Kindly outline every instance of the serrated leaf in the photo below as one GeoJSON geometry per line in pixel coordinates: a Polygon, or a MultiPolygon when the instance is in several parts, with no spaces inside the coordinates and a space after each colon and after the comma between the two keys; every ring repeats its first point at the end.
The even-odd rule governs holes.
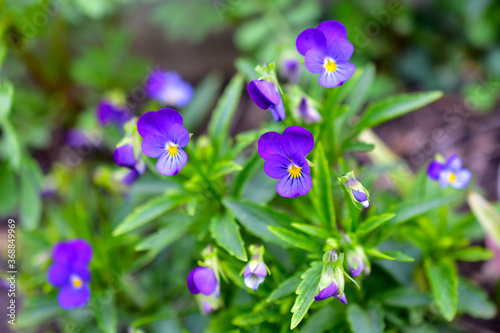
{"type": "Polygon", "coordinates": [[[300,276],[292,276],[283,282],[274,290],[272,292],[267,299],[267,302],[272,302],[289,295],[293,293],[298,287],[301,282],[301,280],[300,276]]]}
{"type": "Polygon", "coordinates": [[[323,262],[314,262],[311,266],[301,277],[302,281],[298,287],[296,291],[297,297],[291,311],[292,312],[291,327],[292,330],[300,323],[306,314],[311,305],[314,301],[314,297],[318,294],[319,290],[319,286],[320,278],[323,267],[323,262]]]}
{"type": "Polygon", "coordinates": [[[360,235],[362,235],[368,233],[376,228],[380,227],[382,225],[391,219],[396,215],[394,214],[381,214],[383,215],[373,216],[371,217],[360,225],[356,232],[360,235]]]}
{"type": "Polygon", "coordinates": [[[335,220],[335,215],[332,194],[332,187],[329,164],[322,145],[320,142],[315,149],[315,159],[316,169],[315,167],[313,176],[315,185],[313,188],[313,194],[311,198],[316,211],[323,227],[327,230],[329,230],[336,227],[335,220]]]}
{"type": "Polygon", "coordinates": [[[491,319],[496,316],[497,310],[494,303],[489,298],[488,294],[484,290],[468,281],[464,278],[459,279],[458,294],[458,301],[457,310],[461,313],[466,313],[476,318],[487,319],[491,319]]]}
{"type": "Polygon", "coordinates": [[[432,91],[428,92],[422,92],[392,96],[377,102],[369,105],[367,109],[363,114],[359,122],[356,126],[357,132],[367,128],[371,128],[381,123],[421,108],[433,102],[442,97],[443,93],[439,91],[432,91]]]}
{"type": "Polygon", "coordinates": [[[486,261],[491,259],[494,257],[494,253],[487,249],[477,246],[472,246],[470,247],[464,248],[453,252],[451,256],[457,260],[473,262],[480,261],[486,261]]]}
{"type": "Polygon", "coordinates": [[[145,203],[139,206],[131,213],[117,226],[113,232],[113,236],[117,236],[135,229],[148,223],[176,207],[187,201],[186,196],[166,195],[152,199],[145,203]]]}
{"type": "Polygon", "coordinates": [[[262,239],[285,247],[289,247],[289,244],[276,236],[268,229],[269,226],[284,227],[289,223],[289,217],[286,215],[265,207],[243,200],[237,200],[229,198],[223,199],[223,204],[236,218],[247,231],[262,239]]]}
{"type": "Polygon", "coordinates": [[[220,246],[225,249],[228,253],[242,261],[246,261],[248,260],[243,241],[240,233],[238,224],[236,222],[229,214],[227,214],[220,216],[215,216],[211,221],[210,226],[210,230],[212,237],[216,242],[220,246]]]}
{"type": "Polygon", "coordinates": [[[396,216],[390,220],[387,224],[389,226],[394,226],[407,221],[411,219],[429,212],[435,209],[443,206],[448,205],[458,200],[461,196],[452,196],[454,197],[442,198],[436,198],[424,200],[418,200],[414,201],[406,202],[402,204],[397,208],[395,212],[396,216]]]}
{"type": "Polygon", "coordinates": [[[455,316],[457,310],[458,298],[458,279],[456,266],[450,259],[442,259],[438,262],[434,262],[428,258],[424,262],[425,271],[429,281],[435,302],[444,318],[450,322],[455,316]]]}
{"type": "Polygon", "coordinates": [[[383,313],[382,309],[380,305],[375,303],[370,303],[366,310],[362,308],[357,304],[349,304],[347,311],[347,320],[352,332],[357,333],[382,333],[384,328],[383,313]]]}
{"type": "Polygon", "coordinates": [[[487,200],[477,193],[473,192],[469,192],[467,199],[468,203],[472,211],[483,227],[488,235],[493,238],[498,246],[500,246],[500,214],[487,200]]]}
{"type": "Polygon", "coordinates": [[[273,226],[269,226],[268,229],[275,235],[279,238],[288,243],[294,247],[298,248],[303,249],[310,252],[319,252],[320,248],[319,244],[315,242],[311,239],[305,236],[287,229],[273,226]]]}

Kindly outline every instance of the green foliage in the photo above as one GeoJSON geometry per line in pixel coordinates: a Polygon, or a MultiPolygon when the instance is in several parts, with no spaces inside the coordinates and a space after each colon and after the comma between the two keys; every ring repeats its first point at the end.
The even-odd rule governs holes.
{"type": "Polygon", "coordinates": [[[383,317],[383,313],[380,305],[376,303],[370,303],[366,309],[361,308],[358,304],[352,304],[348,306],[347,313],[347,319],[351,328],[352,332],[359,333],[365,332],[376,333],[383,332],[384,326],[383,317]]]}
{"type": "Polygon", "coordinates": [[[290,328],[293,329],[300,323],[306,314],[309,308],[314,301],[314,297],[319,293],[319,288],[318,290],[320,279],[319,279],[323,264],[319,262],[314,262],[311,266],[301,277],[302,281],[298,287],[296,291],[297,297],[291,311],[293,314],[290,328]]]}

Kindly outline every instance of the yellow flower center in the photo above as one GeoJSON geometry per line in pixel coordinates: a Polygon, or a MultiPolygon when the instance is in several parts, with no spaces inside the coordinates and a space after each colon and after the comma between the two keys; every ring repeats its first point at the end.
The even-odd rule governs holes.
{"type": "Polygon", "coordinates": [[[448,178],[449,178],[449,182],[452,183],[456,181],[457,179],[456,175],[452,172],[450,172],[448,178]]]}
{"type": "Polygon", "coordinates": [[[292,165],[288,170],[289,173],[292,179],[294,179],[300,177],[301,173],[301,167],[298,167],[293,164],[292,165]]]}
{"type": "Polygon", "coordinates": [[[168,145],[167,150],[171,157],[172,156],[176,156],[178,154],[178,150],[177,145],[169,144],[169,147],[168,145]]]}
{"type": "Polygon", "coordinates": [[[71,277],[71,282],[73,286],[73,287],[78,289],[82,287],[83,283],[82,279],[79,276],[73,275],[71,277]]]}
{"type": "Polygon", "coordinates": [[[324,63],[324,68],[329,72],[335,72],[337,70],[337,66],[334,60],[330,58],[327,58],[326,61],[325,65],[324,63]]]}

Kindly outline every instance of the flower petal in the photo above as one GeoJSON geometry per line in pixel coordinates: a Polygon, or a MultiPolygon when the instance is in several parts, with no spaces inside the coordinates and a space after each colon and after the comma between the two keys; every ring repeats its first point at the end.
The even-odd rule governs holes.
{"type": "Polygon", "coordinates": [[[47,275],[47,279],[50,284],[57,288],[60,288],[67,284],[69,280],[70,274],[69,266],[62,264],[55,263],[50,267],[47,275]]]}
{"type": "Polygon", "coordinates": [[[288,176],[288,169],[291,164],[291,161],[282,155],[275,154],[271,156],[265,161],[264,168],[265,174],[274,179],[281,179],[288,176]]]}
{"type": "Polygon", "coordinates": [[[347,37],[347,31],[343,24],[337,21],[333,20],[328,20],[330,21],[325,21],[320,24],[317,29],[321,31],[322,31],[326,38],[328,44],[329,44],[333,41],[340,38],[342,39],[346,39],[347,37]]]}
{"type": "Polygon", "coordinates": [[[346,305],[347,305],[347,299],[346,301],[345,291],[342,296],[343,297],[339,297],[339,294],[335,294],[334,297],[340,302],[346,305]]]}
{"type": "Polygon", "coordinates": [[[445,164],[445,168],[457,172],[455,171],[459,171],[462,167],[462,161],[456,154],[452,154],[447,160],[445,164]]]}
{"type": "Polygon", "coordinates": [[[185,147],[189,143],[190,137],[189,131],[179,124],[173,124],[169,129],[167,134],[167,138],[172,142],[176,144],[180,147],[185,147]]]}
{"type": "Polygon", "coordinates": [[[245,267],[243,274],[244,277],[246,277],[252,274],[250,267],[250,266],[248,263],[245,267]]]}
{"type": "Polygon", "coordinates": [[[161,155],[157,162],[156,167],[159,173],[166,176],[173,176],[177,174],[187,163],[188,157],[184,150],[178,147],[178,152],[176,156],[172,156],[166,151],[161,155]]]}
{"type": "Polygon", "coordinates": [[[280,100],[278,104],[274,104],[270,105],[269,109],[276,122],[279,122],[285,119],[286,115],[285,116],[285,111],[284,106],[282,101],[281,96],[279,98],[280,100]]]}
{"type": "Polygon", "coordinates": [[[53,249],[53,257],[55,262],[59,264],[69,265],[74,259],[75,257],[75,249],[68,243],[70,242],[60,242],[55,245],[53,249]]]}
{"type": "Polygon", "coordinates": [[[353,195],[358,202],[362,202],[367,201],[367,197],[366,193],[360,191],[354,190],[352,190],[353,195]]]}
{"type": "Polygon", "coordinates": [[[67,284],[66,286],[62,288],[58,295],[58,300],[61,307],[65,309],[72,309],[78,307],[82,307],[87,304],[90,298],[90,289],[86,283],[80,288],[77,289],[72,287],[71,284],[67,284]]]}
{"type": "Polygon", "coordinates": [[[193,274],[193,282],[197,289],[203,294],[207,296],[211,295],[215,290],[218,284],[216,277],[212,269],[208,267],[198,267],[193,274]]]}
{"type": "Polygon", "coordinates": [[[327,287],[321,290],[317,296],[315,296],[315,301],[321,301],[331,297],[335,295],[334,294],[338,291],[337,283],[336,285],[335,281],[331,281],[333,282],[327,287]]]}
{"type": "Polygon", "coordinates": [[[312,186],[312,179],[308,174],[303,174],[298,178],[292,178],[288,175],[280,180],[277,185],[276,188],[279,195],[284,197],[291,198],[299,196],[305,195],[311,190],[312,186]]]}
{"type": "Polygon", "coordinates": [[[162,155],[166,151],[165,148],[167,143],[167,139],[162,136],[156,135],[150,135],[145,137],[142,141],[141,145],[141,149],[144,155],[152,158],[156,158],[162,155]]]}
{"type": "Polygon", "coordinates": [[[70,242],[71,246],[75,249],[75,258],[73,262],[71,263],[74,265],[80,265],[84,266],[89,264],[92,258],[93,254],[92,248],[90,244],[86,241],[82,239],[77,239],[70,242]]]}
{"type": "Polygon", "coordinates": [[[293,126],[286,128],[282,135],[282,144],[283,150],[289,158],[292,158],[295,153],[299,153],[303,156],[306,156],[310,153],[314,146],[314,138],[311,132],[299,126],[293,126]]]}
{"type": "Polygon", "coordinates": [[[261,283],[264,281],[264,277],[252,274],[244,278],[244,282],[247,287],[256,291],[261,283]]]}
{"type": "Polygon", "coordinates": [[[440,162],[436,161],[432,161],[429,165],[427,171],[428,176],[432,179],[434,180],[438,180],[441,172],[443,168],[443,166],[440,162]]]}
{"type": "Polygon", "coordinates": [[[275,154],[285,156],[282,146],[282,135],[276,132],[267,132],[260,137],[258,141],[258,152],[261,158],[265,160],[271,156],[275,154]]]}
{"type": "Polygon", "coordinates": [[[320,85],[326,88],[332,88],[340,86],[344,83],[353,75],[355,71],[355,65],[349,62],[336,62],[337,70],[333,72],[329,72],[325,70],[322,70],[319,77],[319,81],[320,85]]]}
{"type": "Polygon", "coordinates": [[[460,189],[466,187],[468,184],[470,180],[472,175],[470,171],[466,169],[462,169],[462,170],[455,172],[456,179],[455,181],[450,183],[450,185],[454,188],[460,189]]]}
{"type": "Polygon", "coordinates": [[[281,97],[275,86],[272,82],[265,80],[253,80],[247,85],[247,90],[250,96],[256,105],[260,108],[264,110],[268,109],[272,104],[277,104],[281,102],[281,97]]]}
{"type": "Polygon", "coordinates": [[[328,46],[328,48],[326,54],[331,57],[335,59],[337,61],[348,61],[351,57],[353,53],[354,49],[353,45],[348,41],[345,39],[338,39],[334,41],[328,46]]]}
{"type": "Polygon", "coordinates": [[[253,274],[259,276],[263,277],[267,276],[268,273],[265,264],[261,261],[260,261],[255,268],[253,272],[253,274]]]}
{"type": "Polygon", "coordinates": [[[308,161],[307,163],[307,159],[300,153],[298,152],[294,154],[292,160],[293,163],[301,168],[301,172],[306,174],[310,174],[310,167],[308,161]]]}
{"type": "Polygon", "coordinates": [[[203,268],[201,267],[196,267],[196,268],[192,270],[189,274],[187,278],[187,285],[190,292],[195,295],[200,293],[200,292],[196,286],[196,285],[194,282],[194,273],[198,270],[203,268]]]}
{"type": "Polygon", "coordinates": [[[133,184],[137,178],[141,175],[136,169],[131,169],[127,174],[122,180],[122,183],[127,186],[129,186],[133,184]]]}
{"type": "Polygon", "coordinates": [[[135,165],[135,159],[133,147],[131,144],[128,144],[123,146],[116,148],[113,154],[113,157],[117,165],[129,168],[133,168],[135,165]]]}
{"type": "Polygon", "coordinates": [[[153,120],[157,129],[162,133],[166,133],[171,125],[178,124],[183,125],[183,119],[181,115],[176,110],[169,108],[164,108],[156,111],[153,117],[153,120]]]}
{"type": "Polygon", "coordinates": [[[300,104],[298,108],[299,115],[300,115],[304,123],[309,124],[319,122],[323,119],[317,110],[309,106],[305,97],[303,97],[300,104]]]}
{"type": "Polygon", "coordinates": [[[72,265],[72,273],[75,274],[83,280],[84,282],[89,283],[91,280],[91,273],[87,265],[75,264],[76,265],[72,265]]]}
{"type": "Polygon", "coordinates": [[[137,129],[139,133],[143,138],[150,135],[161,135],[157,128],[156,127],[153,119],[155,112],[148,112],[144,114],[138,119],[137,125],[137,129]]]}
{"type": "Polygon", "coordinates": [[[311,49],[306,53],[304,63],[305,66],[308,71],[314,74],[320,73],[324,68],[324,61],[326,56],[324,52],[320,50],[315,49],[311,49]]]}
{"type": "Polygon", "coordinates": [[[297,50],[301,55],[305,55],[309,50],[314,49],[321,50],[325,50],[327,45],[327,40],[324,33],[317,29],[312,28],[305,30],[299,34],[296,40],[296,46],[297,50]]]}

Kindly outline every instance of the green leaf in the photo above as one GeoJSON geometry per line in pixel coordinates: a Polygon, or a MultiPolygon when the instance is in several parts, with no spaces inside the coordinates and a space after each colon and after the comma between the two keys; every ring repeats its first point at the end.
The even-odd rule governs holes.
{"type": "Polygon", "coordinates": [[[221,161],[216,164],[213,171],[210,175],[210,179],[213,180],[231,173],[239,171],[243,169],[242,166],[232,161],[221,161]]]}
{"type": "Polygon", "coordinates": [[[205,76],[201,82],[196,87],[194,96],[190,103],[182,110],[182,114],[184,121],[184,127],[191,131],[196,130],[201,124],[210,111],[213,104],[218,96],[218,93],[222,84],[223,79],[221,74],[216,72],[211,72],[205,76]]]}
{"type": "Polygon", "coordinates": [[[424,262],[425,270],[430,284],[434,299],[441,313],[446,320],[451,321],[456,314],[458,301],[458,279],[456,266],[450,259],[442,259],[437,263],[428,258],[424,262]]]}
{"type": "Polygon", "coordinates": [[[2,156],[7,156],[9,163],[14,169],[18,170],[20,166],[21,156],[21,148],[16,131],[7,118],[0,118],[0,126],[4,131],[3,135],[3,139],[1,142],[2,156]]]}
{"type": "Polygon", "coordinates": [[[424,200],[417,200],[403,203],[397,208],[395,212],[396,216],[389,221],[388,224],[390,226],[394,226],[401,223],[408,221],[411,219],[429,212],[435,209],[443,206],[448,205],[458,200],[461,196],[452,196],[454,197],[442,198],[436,198],[424,200]]]}
{"type": "Polygon", "coordinates": [[[352,143],[351,141],[348,141],[348,144],[343,147],[343,151],[344,153],[353,152],[369,152],[375,149],[375,145],[364,142],[360,142],[360,141],[352,143]]]}
{"type": "Polygon", "coordinates": [[[340,322],[344,320],[343,316],[343,312],[341,308],[332,306],[329,303],[314,312],[307,320],[307,322],[300,328],[300,333],[309,333],[328,332],[332,332],[331,328],[340,322]]]}
{"type": "Polygon", "coordinates": [[[4,80],[0,82],[0,118],[7,118],[11,110],[12,103],[14,92],[14,88],[12,84],[8,81],[4,80]]]}
{"type": "Polygon", "coordinates": [[[42,208],[43,208],[41,196],[41,190],[42,174],[37,162],[30,159],[23,159],[23,164],[21,169],[20,206],[20,219],[23,227],[30,231],[36,230],[40,222],[42,214],[42,208]]]}
{"type": "Polygon", "coordinates": [[[158,197],[152,199],[138,207],[131,213],[117,226],[113,232],[113,236],[118,236],[135,229],[148,223],[167,212],[187,201],[186,196],[169,195],[158,197]]]}
{"type": "Polygon", "coordinates": [[[301,280],[300,276],[292,276],[284,281],[274,290],[272,292],[267,299],[267,302],[272,302],[289,295],[293,293],[298,287],[301,282],[301,280]]]}
{"type": "Polygon", "coordinates": [[[275,235],[279,238],[293,246],[293,247],[300,248],[313,253],[318,252],[321,248],[318,243],[313,240],[312,239],[298,233],[292,231],[288,229],[273,226],[269,226],[268,229],[275,235]]]}
{"type": "Polygon", "coordinates": [[[269,226],[284,227],[289,223],[289,217],[286,215],[265,207],[243,200],[237,200],[229,198],[223,199],[223,204],[249,232],[262,239],[285,247],[289,247],[288,243],[285,242],[273,234],[268,228],[269,226]]]}
{"type": "Polygon", "coordinates": [[[276,317],[278,318],[282,316],[279,313],[279,308],[265,308],[254,312],[244,313],[237,316],[232,320],[232,324],[238,326],[253,326],[258,325],[266,321],[270,321],[271,317],[276,317]]]}
{"type": "Polygon", "coordinates": [[[487,249],[477,246],[473,246],[461,249],[460,249],[452,253],[452,257],[457,260],[473,262],[480,261],[486,261],[491,259],[494,257],[494,253],[487,249]]]}
{"type": "Polygon", "coordinates": [[[346,99],[346,103],[349,107],[348,117],[351,117],[358,113],[361,108],[367,99],[369,94],[372,83],[375,77],[375,66],[370,63],[365,66],[362,73],[360,78],[354,87],[349,94],[346,99]]]}
{"type": "Polygon", "coordinates": [[[376,333],[383,332],[384,326],[383,316],[384,316],[381,306],[377,303],[373,303],[369,304],[366,310],[362,308],[357,304],[352,304],[352,303],[348,306],[347,313],[347,320],[352,332],[357,333],[376,333]]]}
{"type": "Polygon", "coordinates": [[[39,329],[42,325],[63,314],[64,310],[59,305],[55,296],[49,295],[45,295],[43,296],[33,296],[26,299],[21,312],[19,314],[15,324],[16,329],[34,328],[39,329]]]}
{"type": "Polygon", "coordinates": [[[364,129],[373,127],[388,120],[398,117],[402,115],[421,108],[433,102],[442,97],[442,92],[438,91],[432,91],[428,92],[420,92],[389,97],[375,103],[370,104],[362,116],[359,122],[356,126],[357,131],[359,132],[364,129]]]}
{"type": "Polygon", "coordinates": [[[246,261],[248,260],[243,241],[240,233],[238,224],[235,221],[229,214],[226,214],[222,216],[215,216],[211,221],[210,226],[210,230],[212,237],[216,242],[220,246],[225,249],[228,253],[242,261],[246,261]]]}
{"type": "Polygon", "coordinates": [[[377,228],[384,224],[395,216],[395,214],[381,214],[383,215],[373,216],[371,217],[360,225],[356,232],[360,235],[362,235],[368,233],[376,228],[377,228]]]}
{"type": "Polygon", "coordinates": [[[290,224],[295,228],[305,233],[322,239],[326,239],[328,237],[328,233],[322,228],[307,224],[295,223],[290,224]]]}
{"type": "Polygon", "coordinates": [[[385,305],[396,307],[409,308],[413,307],[424,306],[430,303],[433,299],[428,294],[417,291],[409,287],[400,287],[384,293],[377,298],[381,302],[385,305]]]}
{"type": "Polygon", "coordinates": [[[496,244],[500,246],[500,213],[485,199],[479,194],[474,192],[469,192],[467,199],[468,203],[472,211],[483,227],[487,234],[495,240],[496,244]]]}
{"type": "Polygon", "coordinates": [[[322,145],[320,142],[315,149],[315,161],[316,167],[314,173],[315,185],[313,188],[313,192],[312,201],[322,224],[325,229],[329,230],[336,227],[335,220],[335,215],[332,194],[332,186],[329,165],[322,145]]]}
{"type": "Polygon", "coordinates": [[[403,262],[412,262],[415,260],[414,259],[407,255],[399,251],[393,250],[394,251],[389,251],[381,252],[375,249],[367,248],[369,249],[365,249],[366,253],[374,257],[381,259],[389,260],[393,260],[403,262]]]}
{"type": "Polygon", "coordinates": [[[476,318],[487,319],[491,319],[496,316],[497,310],[494,303],[489,299],[488,295],[484,290],[465,279],[461,278],[459,281],[458,292],[459,296],[457,310],[461,313],[466,313],[476,318]]]}
{"type": "Polygon", "coordinates": [[[302,281],[298,287],[296,291],[297,297],[293,306],[291,310],[292,314],[291,325],[292,330],[300,323],[308,311],[319,291],[319,287],[320,277],[322,272],[323,266],[323,262],[314,262],[311,266],[301,277],[302,281]]]}
{"type": "Polygon", "coordinates": [[[224,141],[228,139],[229,135],[229,128],[239,102],[243,86],[243,76],[240,74],[236,74],[225,89],[213,113],[208,127],[208,131],[215,144],[215,149],[220,149],[224,141]]]}
{"type": "Polygon", "coordinates": [[[96,317],[97,322],[102,331],[106,333],[112,333],[117,332],[117,312],[114,298],[114,294],[109,292],[101,292],[93,299],[92,303],[96,317]]]}
{"type": "Polygon", "coordinates": [[[136,251],[140,251],[149,250],[155,254],[159,253],[165,249],[168,246],[183,236],[184,234],[189,228],[194,221],[187,215],[178,215],[178,216],[169,218],[169,224],[150,235],[140,242],[135,248],[136,251]]]}
{"type": "Polygon", "coordinates": [[[19,199],[19,187],[15,172],[12,169],[6,161],[0,163],[0,188],[2,189],[0,192],[0,214],[3,216],[10,215],[17,206],[19,199]]]}

